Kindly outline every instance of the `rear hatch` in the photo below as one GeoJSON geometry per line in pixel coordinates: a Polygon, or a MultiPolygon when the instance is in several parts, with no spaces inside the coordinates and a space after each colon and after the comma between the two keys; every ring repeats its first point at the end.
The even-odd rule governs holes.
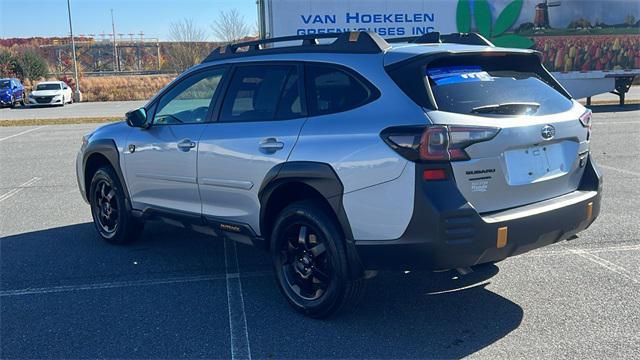
{"type": "Polygon", "coordinates": [[[461,146],[463,156],[449,159],[458,188],[468,201],[481,213],[497,211],[537,202],[569,193],[577,189],[584,171],[588,147],[589,125],[586,118],[580,119],[585,114],[585,108],[573,101],[540,64],[536,54],[495,53],[459,54],[438,57],[426,61],[420,70],[429,105],[424,106],[425,112],[433,124],[450,129],[449,143],[455,143],[454,135],[466,137],[461,146]],[[495,129],[491,136],[475,139],[473,132],[463,133],[466,127],[473,129],[495,129]]]}

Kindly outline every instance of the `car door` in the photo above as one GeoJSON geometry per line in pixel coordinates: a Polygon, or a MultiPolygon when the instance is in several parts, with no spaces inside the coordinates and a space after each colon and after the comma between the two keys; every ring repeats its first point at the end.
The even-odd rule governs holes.
{"type": "Polygon", "coordinates": [[[269,170],[278,164],[286,161],[297,140],[300,131],[306,119],[306,112],[302,82],[302,66],[294,63],[255,63],[235,66],[227,88],[225,97],[220,101],[217,121],[206,126],[200,142],[198,161],[198,176],[203,213],[207,218],[217,221],[250,225],[255,232],[259,234],[259,207],[258,192],[262,182],[269,170]]]}
{"type": "Polygon", "coordinates": [[[14,79],[15,84],[16,88],[17,94],[15,97],[16,101],[17,100],[23,101],[25,97],[24,94],[24,87],[18,79],[14,79]]]}
{"type": "Polygon", "coordinates": [[[193,214],[201,214],[201,205],[197,182],[197,150],[200,137],[211,115],[211,107],[214,102],[218,87],[226,69],[218,67],[197,72],[178,81],[165,91],[147,110],[148,116],[151,120],[151,125],[148,129],[138,128],[133,129],[128,137],[124,157],[127,181],[133,207],[142,210],[149,207],[193,214]]]}

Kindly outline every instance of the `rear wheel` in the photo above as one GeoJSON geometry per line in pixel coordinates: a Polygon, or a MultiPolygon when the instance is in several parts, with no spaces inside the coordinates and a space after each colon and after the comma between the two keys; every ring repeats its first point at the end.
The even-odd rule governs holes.
{"type": "Polygon", "coordinates": [[[323,209],[312,202],[305,201],[295,203],[285,208],[278,217],[273,229],[271,251],[279,288],[291,306],[301,313],[317,318],[330,317],[346,307],[351,307],[356,305],[361,295],[364,283],[363,279],[351,279],[348,269],[346,249],[344,239],[335,221],[323,209]]]}
{"type": "Polygon", "coordinates": [[[124,196],[123,189],[114,170],[109,165],[98,169],[93,176],[90,188],[90,201],[93,220],[95,227],[102,238],[109,243],[118,244],[130,243],[138,238],[143,228],[144,223],[132,217],[126,206],[126,200],[124,196]]]}

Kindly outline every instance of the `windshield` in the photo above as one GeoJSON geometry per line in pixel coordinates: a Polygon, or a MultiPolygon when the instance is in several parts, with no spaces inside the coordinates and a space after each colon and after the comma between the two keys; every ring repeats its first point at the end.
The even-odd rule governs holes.
{"type": "Polygon", "coordinates": [[[469,65],[460,66],[443,66],[432,68],[427,68],[426,73],[435,99],[439,109],[445,111],[466,114],[493,115],[544,115],[562,112],[570,109],[572,105],[571,101],[543,81],[536,73],[507,69],[487,68],[483,66],[469,65]]]}
{"type": "Polygon", "coordinates": [[[10,86],[10,81],[8,80],[3,80],[1,81],[0,82],[0,88],[9,88],[10,86]]]}
{"type": "Polygon", "coordinates": [[[36,88],[36,90],[59,90],[61,89],[61,85],[59,84],[38,84],[36,88]]]}

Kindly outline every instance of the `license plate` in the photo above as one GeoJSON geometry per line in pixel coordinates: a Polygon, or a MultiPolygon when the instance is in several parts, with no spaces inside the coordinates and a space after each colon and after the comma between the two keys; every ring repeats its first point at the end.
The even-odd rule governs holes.
{"type": "Polygon", "coordinates": [[[525,184],[563,175],[567,173],[569,169],[570,159],[567,158],[566,153],[563,149],[563,143],[557,143],[548,145],[534,146],[530,146],[525,148],[510,150],[504,153],[508,172],[508,178],[511,185],[525,184]]]}

